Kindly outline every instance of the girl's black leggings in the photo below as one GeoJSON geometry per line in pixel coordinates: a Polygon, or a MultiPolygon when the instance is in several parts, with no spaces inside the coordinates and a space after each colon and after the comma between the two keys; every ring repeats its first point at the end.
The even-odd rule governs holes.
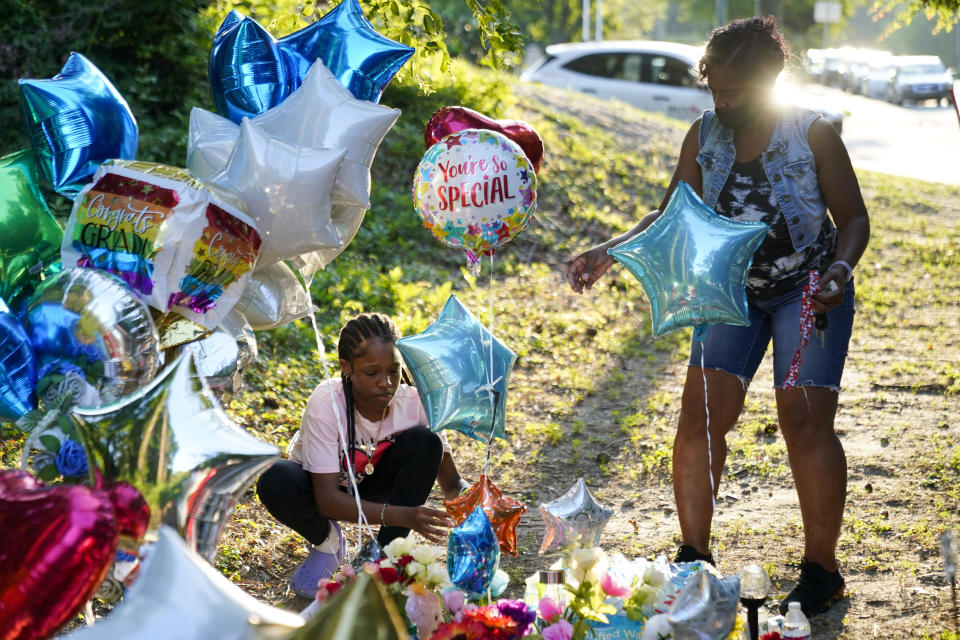
{"type": "MultiPolygon", "coordinates": [[[[419,506],[424,504],[435,482],[443,453],[441,439],[426,427],[418,426],[401,432],[379,461],[373,474],[364,478],[358,486],[360,497],[366,500],[400,506],[419,506]]],[[[280,460],[263,473],[257,482],[257,493],[261,502],[274,518],[297,532],[313,544],[322,544],[329,532],[329,520],[320,514],[315,500],[310,473],[304,470],[298,463],[288,460],[280,460]]],[[[380,529],[377,539],[381,546],[396,538],[408,535],[409,529],[397,526],[387,526],[380,529]]]]}

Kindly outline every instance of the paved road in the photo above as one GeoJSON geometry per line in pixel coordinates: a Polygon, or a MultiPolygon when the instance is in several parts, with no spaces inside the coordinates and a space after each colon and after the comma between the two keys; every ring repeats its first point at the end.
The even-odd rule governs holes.
{"type": "MultiPolygon", "coordinates": [[[[960,124],[952,107],[934,107],[930,101],[920,106],[910,104],[902,107],[816,85],[805,85],[805,92],[822,97],[825,104],[848,113],[844,120],[843,138],[855,167],[938,182],[960,185],[960,124]]],[[[960,96],[960,84],[956,92],[960,96]]]]}

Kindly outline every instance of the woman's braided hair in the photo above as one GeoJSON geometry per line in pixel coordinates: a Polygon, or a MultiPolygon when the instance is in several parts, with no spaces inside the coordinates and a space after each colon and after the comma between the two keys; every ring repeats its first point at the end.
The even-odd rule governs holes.
{"type": "MultiPolygon", "coordinates": [[[[380,313],[364,313],[351,318],[341,329],[338,341],[338,359],[349,361],[362,354],[365,341],[377,339],[393,344],[401,337],[399,331],[393,320],[387,315],[380,313]]],[[[348,439],[348,451],[344,454],[349,456],[356,446],[355,405],[351,379],[341,371],[346,408],[348,439]]]]}
{"type": "Polygon", "coordinates": [[[773,16],[758,16],[734,21],[724,26],[714,29],[706,46],[705,52],[699,63],[699,76],[701,81],[706,80],[711,64],[721,64],[735,69],[748,78],[774,77],[782,71],[789,56],[789,47],[773,16]]]}

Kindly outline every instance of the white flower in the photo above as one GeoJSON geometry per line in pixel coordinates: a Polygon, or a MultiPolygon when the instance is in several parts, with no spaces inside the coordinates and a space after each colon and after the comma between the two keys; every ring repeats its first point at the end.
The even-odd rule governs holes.
{"type": "Polygon", "coordinates": [[[576,549],[573,551],[570,558],[570,569],[569,574],[576,582],[589,582],[593,584],[597,584],[601,575],[607,566],[607,560],[605,552],[596,547],[576,549]]]}
{"type": "Polygon", "coordinates": [[[650,564],[643,573],[643,580],[645,583],[658,588],[663,586],[667,578],[664,572],[655,564],[650,564]]]}
{"type": "Polygon", "coordinates": [[[450,582],[448,573],[446,567],[438,563],[428,565],[427,570],[426,580],[431,586],[434,585],[443,586],[450,582]]]}
{"type": "Polygon", "coordinates": [[[572,562],[575,566],[583,571],[587,571],[600,561],[605,555],[603,551],[597,547],[592,547],[588,548],[583,548],[575,549],[572,553],[572,562]]]}
{"type": "Polygon", "coordinates": [[[411,561],[405,568],[407,575],[416,580],[423,580],[426,576],[426,567],[418,562],[416,561],[411,561]]]}
{"type": "Polygon", "coordinates": [[[384,551],[390,559],[395,559],[406,555],[410,555],[414,545],[412,535],[405,538],[397,538],[393,540],[384,547],[384,551]]]}
{"type": "Polygon", "coordinates": [[[649,618],[645,623],[642,636],[642,640],[664,640],[673,638],[671,625],[670,625],[666,614],[659,614],[649,618]]]}
{"type": "Polygon", "coordinates": [[[424,565],[430,565],[447,552],[439,546],[431,545],[419,545],[413,549],[411,554],[416,561],[424,565]]]}

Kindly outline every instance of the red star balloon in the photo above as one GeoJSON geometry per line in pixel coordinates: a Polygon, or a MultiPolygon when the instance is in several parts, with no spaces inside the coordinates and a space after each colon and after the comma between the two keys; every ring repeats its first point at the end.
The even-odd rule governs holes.
{"type": "Polygon", "coordinates": [[[483,474],[479,481],[467,491],[455,499],[444,501],[444,506],[457,525],[460,525],[477,506],[481,506],[490,521],[500,543],[501,551],[517,556],[516,527],[526,507],[518,501],[506,496],[483,474]]]}

